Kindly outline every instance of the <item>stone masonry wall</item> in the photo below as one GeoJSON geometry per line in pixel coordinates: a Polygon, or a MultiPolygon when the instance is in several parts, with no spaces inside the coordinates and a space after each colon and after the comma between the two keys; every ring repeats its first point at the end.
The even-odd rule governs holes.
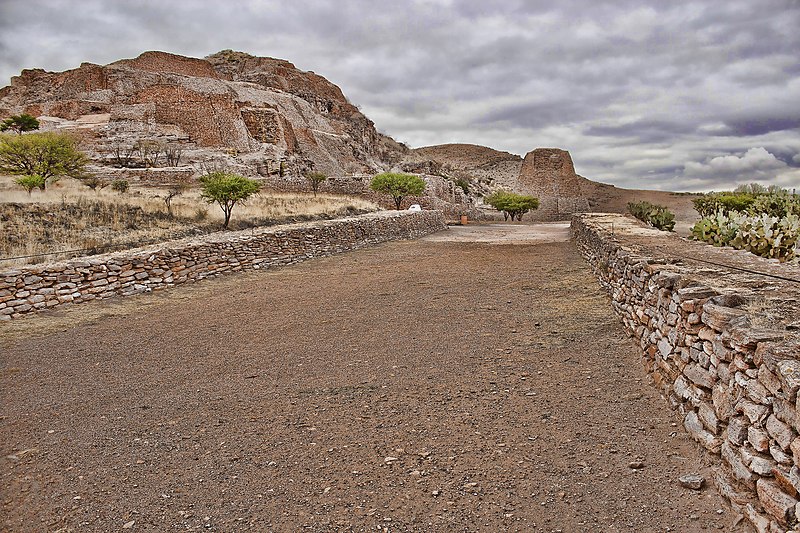
{"type": "Polygon", "coordinates": [[[197,238],[190,238],[166,242],[159,245],[111,253],[46,265],[26,266],[12,270],[0,271],[0,321],[21,317],[37,311],[99,299],[143,293],[232,272],[263,269],[297,263],[309,259],[353,250],[387,241],[420,237],[446,228],[444,217],[440,211],[396,212],[374,213],[356,217],[231,232],[221,232],[197,238]]]}
{"type": "MultiPolygon", "coordinates": [[[[640,341],[645,369],[680,416],[687,433],[710,453],[716,488],[731,501],[733,508],[748,518],[758,532],[783,532],[798,527],[800,480],[800,400],[800,337],[791,325],[772,324],[772,329],[757,328],[758,318],[741,294],[751,295],[774,283],[766,277],[739,291],[729,285],[722,291],[707,284],[712,268],[692,266],[690,262],[660,258],[655,243],[670,239],[671,244],[688,248],[697,243],[682,242],[676,237],[639,237],[637,247],[618,231],[624,220],[618,217],[616,234],[610,216],[584,215],[575,215],[571,227],[576,242],[612,299],[612,304],[630,334],[640,341]]],[[[793,302],[794,311],[781,310],[781,317],[795,318],[797,289],[778,279],[774,294],[782,295],[782,300],[793,302]]],[[[692,254],[703,253],[693,247],[692,254]]]]}

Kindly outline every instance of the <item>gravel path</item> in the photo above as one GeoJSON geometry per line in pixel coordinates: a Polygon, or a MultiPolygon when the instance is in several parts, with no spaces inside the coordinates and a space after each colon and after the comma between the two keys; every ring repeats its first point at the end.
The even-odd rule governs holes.
{"type": "Polygon", "coordinates": [[[195,529],[218,531],[668,531],[737,530],[736,517],[710,487],[696,492],[679,486],[677,476],[704,468],[697,450],[685,437],[638,363],[637,349],[613,316],[608,302],[573,245],[565,241],[526,245],[443,242],[436,240],[394,243],[270,272],[236,275],[169,292],[83,306],[16,322],[0,331],[0,445],[1,529],[9,531],[173,531],[195,529]]]}

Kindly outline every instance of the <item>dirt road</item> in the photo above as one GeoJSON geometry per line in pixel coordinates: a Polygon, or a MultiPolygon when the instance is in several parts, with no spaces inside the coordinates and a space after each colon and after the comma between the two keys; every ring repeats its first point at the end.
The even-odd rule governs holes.
{"type": "Polygon", "coordinates": [[[647,382],[632,341],[625,336],[604,295],[565,233],[554,232],[556,242],[523,245],[465,242],[463,230],[449,230],[457,242],[442,241],[442,234],[423,241],[394,243],[270,272],[236,275],[169,292],[85,306],[16,322],[0,331],[2,529],[9,531],[174,531],[192,529],[219,531],[691,531],[713,530],[738,531],[733,514],[711,487],[697,492],[679,486],[677,476],[704,469],[695,446],[684,437],[663,400],[647,382]]]}

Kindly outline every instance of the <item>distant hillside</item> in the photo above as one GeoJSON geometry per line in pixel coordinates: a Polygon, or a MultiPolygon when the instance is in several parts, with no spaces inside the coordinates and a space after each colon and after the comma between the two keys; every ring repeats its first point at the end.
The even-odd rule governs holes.
{"type": "Polygon", "coordinates": [[[575,174],[570,153],[557,149],[534,149],[524,157],[471,144],[450,144],[411,149],[378,132],[373,123],[348,101],[340,88],[316,73],[302,71],[288,61],[226,50],[201,59],[154,51],[103,66],[83,62],[77,69],[55,73],[37,69],[24,70],[0,91],[0,118],[24,112],[38,117],[44,130],[71,131],[80,137],[82,147],[90,153],[96,173],[160,184],[196,176],[203,170],[225,167],[250,176],[259,176],[281,190],[304,190],[303,173],[314,169],[336,177],[325,184],[330,191],[369,195],[369,176],[384,170],[396,169],[423,174],[429,185],[425,205],[436,206],[452,214],[465,213],[477,216],[482,196],[500,188],[538,195],[543,205],[535,216],[542,220],[565,219],[578,210],[623,210],[630,193],[611,186],[596,183],[575,174]],[[131,157],[135,146],[151,142],[181,154],[180,163],[167,167],[165,160],[154,169],[130,168],[142,165],[143,157],[131,157]]]}

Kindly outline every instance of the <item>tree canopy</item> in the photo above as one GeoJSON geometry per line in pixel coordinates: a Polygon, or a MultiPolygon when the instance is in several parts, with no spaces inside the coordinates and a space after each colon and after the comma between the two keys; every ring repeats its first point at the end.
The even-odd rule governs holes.
{"type": "Polygon", "coordinates": [[[22,114],[20,115],[14,115],[0,122],[0,131],[12,130],[19,134],[25,132],[39,129],[39,121],[33,116],[26,114],[22,114]]]}
{"type": "Polygon", "coordinates": [[[255,180],[233,173],[217,171],[208,174],[199,179],[202,184],[201,197],[209,203],[217,203],[223,211],[224,215],[223,229],[227,229],[234,206],[245,201],[251,196],[259,191],[261,185],[255,180]]]}
{"type": "Polygon", "coordinates": [[[484,201],[496,209],[503,212],[504,217],[507,221],[510,216],[512,221],[516,219],[521,220],[524,214],[539,207],[539,201],[536,197],[504,191],[497,191],[486,197],[484,201]]]}
{"type": "Polygon", "coordinates": [[[78,178],[82,177],[88,160],[85,154],[78,150],[74,138],[68,135],[48,132],[16,136],[0,135],[0,171],[18,175],[38,175],[46,181],[56,181],[63,176],[78,178]]]}
{"type": "Polygon", "coordinates": [[[399,210],[404,197],[420,195],[424,192],[426,185],[423,179],[415,175],[400,173],[393,173],[387,172],[375,176],[370,183],[370,188],[374,191],[381,193],[389,194],[394,200],[397,210],[399,210]]]}

